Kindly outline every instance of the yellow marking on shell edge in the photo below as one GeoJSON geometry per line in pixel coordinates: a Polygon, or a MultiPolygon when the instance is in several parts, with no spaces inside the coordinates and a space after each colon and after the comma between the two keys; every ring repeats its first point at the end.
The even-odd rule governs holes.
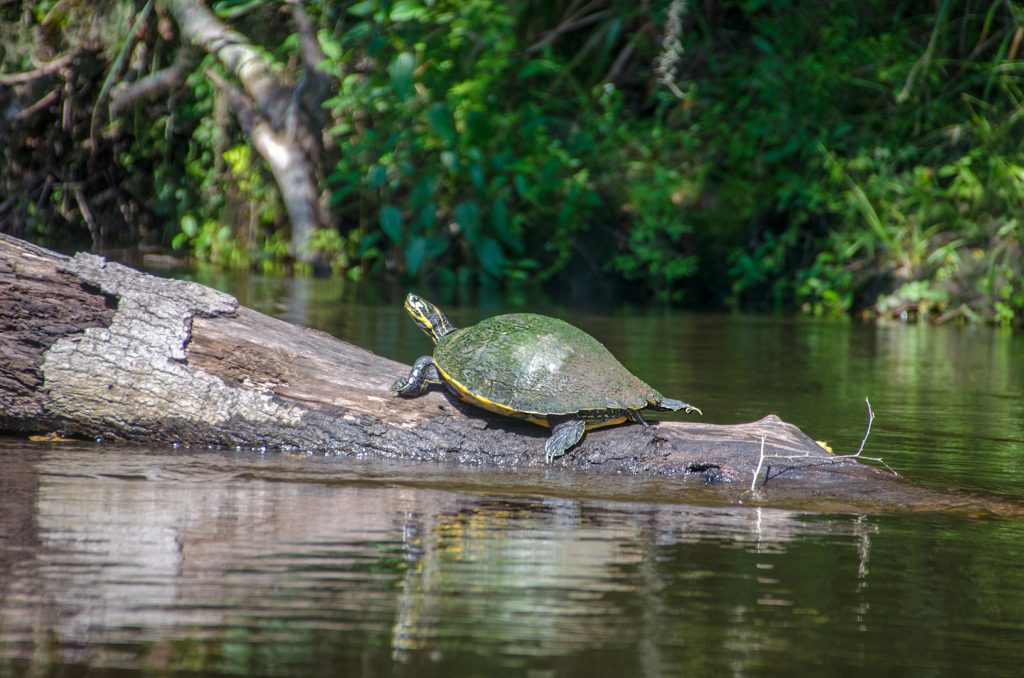
{"type": "MultiPolygon", "coordinates": [[[[473,393],[463,385],[454,379],[435,363],[435,367],[442,378],[455,389],[459,398],[465,402],[502,415],[523,419],[546,428],[550,426],[546,418],[532,415],[495,402],[473,393]]],[[[588,430],[623,423],[629,418],[624,415],[608,420],[590,420],[585,422],[585,430],[588,430]]]]}
{"type": "Polygon", "coordinates": [[[624,423],[629,418],[625,416],[621,416],[613,419],[601,421],[587,421],[585,424],[585,430],[589,430],[624,423]]]}

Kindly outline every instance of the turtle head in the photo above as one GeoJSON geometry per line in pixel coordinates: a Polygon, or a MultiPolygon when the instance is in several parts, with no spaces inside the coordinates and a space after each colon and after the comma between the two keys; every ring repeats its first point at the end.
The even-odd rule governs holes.
{"type": "Polygon", "coordinates": [[[418,326],[436,343],[442,337],[456,329],[441,311],[431,303],[409,292],[406,298],[404,308],[418,326]]]}

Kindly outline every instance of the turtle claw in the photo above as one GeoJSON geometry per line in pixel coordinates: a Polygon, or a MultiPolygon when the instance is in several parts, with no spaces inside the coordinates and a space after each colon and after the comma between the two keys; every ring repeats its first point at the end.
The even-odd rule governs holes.
{"type": "Polygon", "coordinates": [[[391,386],[392,391],[403,397],[415,397],[424,393],[430,384],[440,383],[440,378],[431,356],[423,356],[416,360],[408,376],[397,380],[391,386]]]}
{"type": "Polygon", "coordinates": [[[703,414],[701,410],[698,407],[690,405],[687,405],[684,410],[686,414],[689,414],[695,411],[696,412],[701,415],[703,414]]]}

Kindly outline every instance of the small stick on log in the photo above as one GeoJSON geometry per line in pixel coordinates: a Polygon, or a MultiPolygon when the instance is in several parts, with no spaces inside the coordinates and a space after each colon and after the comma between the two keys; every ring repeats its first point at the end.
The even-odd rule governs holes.
{"type": "MultiPolygon", "coordinates": [[[[775,453],[766,455],[764,451],[765,440],[762,435],[759,461],[754,471],[750,487],[751,492],[755,491],[758,478],[766,460],[773,459],[801,463],[788,466],[779,471],[775,477],[797,468],[837,464],[841,464],[850,461],[869,461],[879,464],[896,477],[900,477],[898,473],[893,469],[880,457],[866,457],[862,456],[867,441],[870,434],[875,415],[867,396],[865,400],[868,411],[868,422],[864,436],[856,453],[846,455],[822,454],[809,454],[787,455],[775,453]]],[[[771,476],[771,464],[769,463],[762,485],[766,485],[771,476]]]]}

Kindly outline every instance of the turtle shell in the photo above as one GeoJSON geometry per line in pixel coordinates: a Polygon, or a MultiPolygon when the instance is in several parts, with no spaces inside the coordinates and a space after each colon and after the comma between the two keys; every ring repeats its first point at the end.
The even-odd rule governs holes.
{"type": "Polygon", "coordinates": [[[663,399],[658,392],[628,371],[603,345],[587,333],[559,319],[533,314],[509,314],[489,318],[475,325],[453,331],[439,340],[434,352],[434,361],[445,379],[471,397],[518,413],[546,415],[572,414],[587,412],[637,410],[663,399]]]}

